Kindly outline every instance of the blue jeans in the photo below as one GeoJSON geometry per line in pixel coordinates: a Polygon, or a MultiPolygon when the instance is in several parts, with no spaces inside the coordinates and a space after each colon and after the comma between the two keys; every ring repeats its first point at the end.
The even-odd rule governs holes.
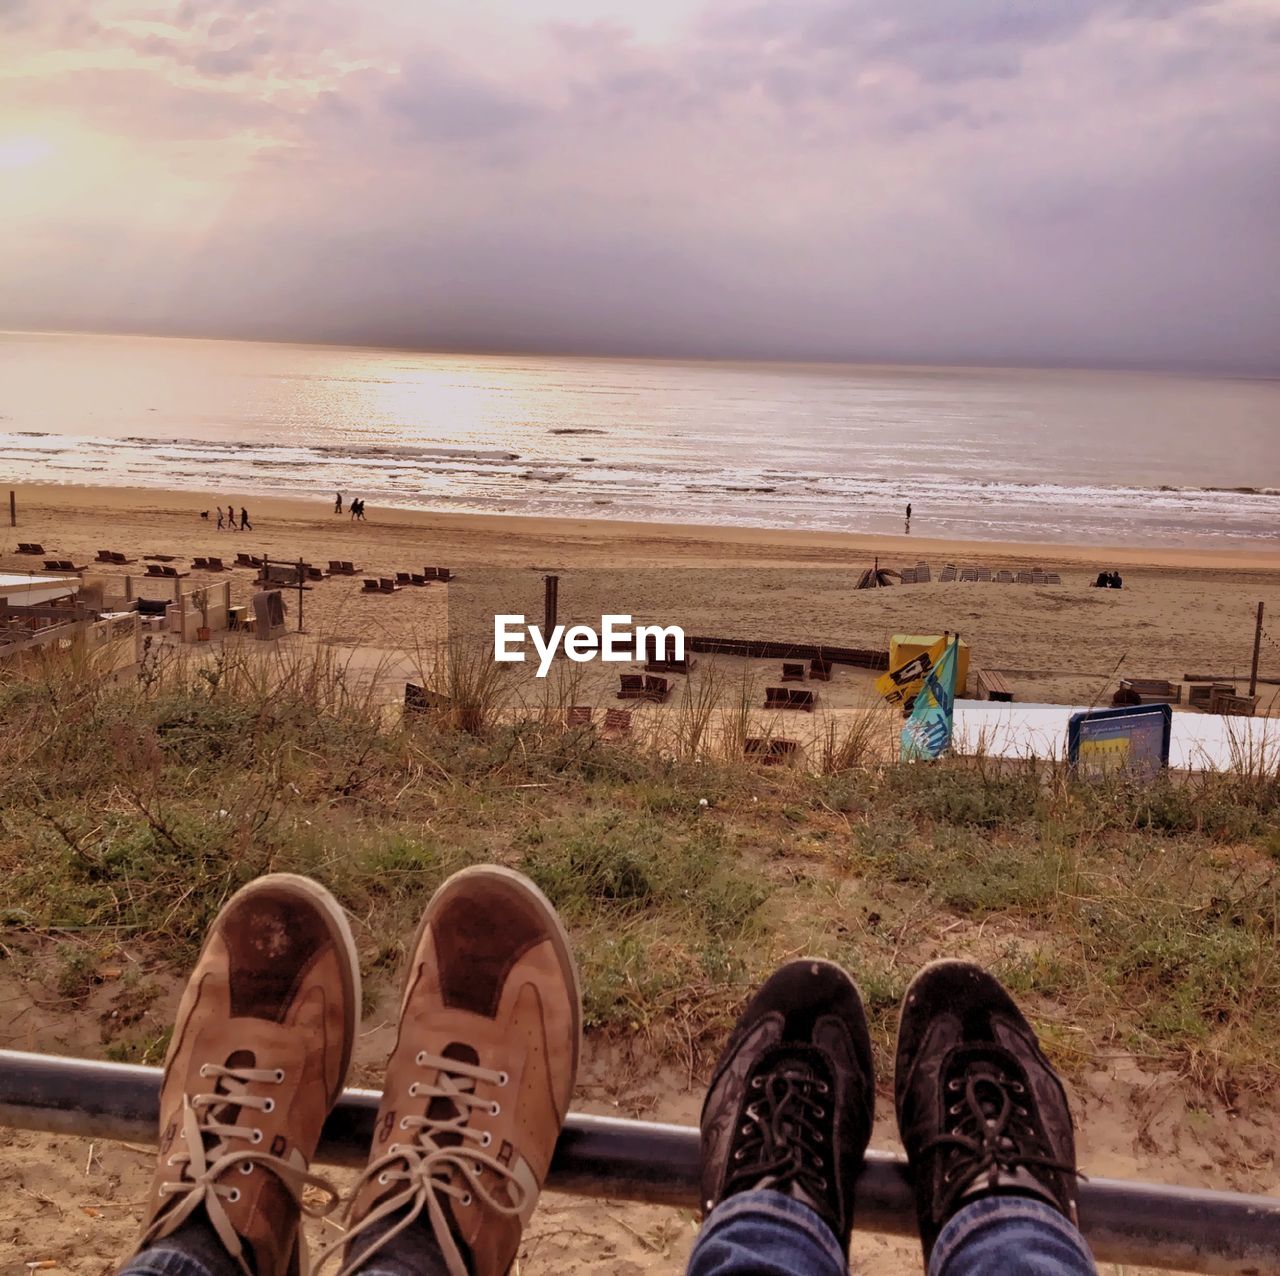
{"type": "MultiPolygon", "coordinates": [[[[690,1257],[687,1276],[847,1276],[848,1261],[835,1236],[815,1212],[779,1193],[763,1190],[735,1195],[714,1210],[703,1227],[690,1257]]],[[[928,1276],[1097,1276],[1093,1260],[1079,1232],[1055,1210],[1039,1201],[1014,1197],[988,1197],[965,1206],[946,1224],[932,1252],[928,1276]]],[[[119,1276],[241,1276],[239,1269],[216,1244],[193,1243],[181,1236],[159,1241],[128,1263],[119,1276]]],[[[443,1262],[425,1244],[420,1255],[403,1252],[374,1255],[359,1276],[445,1276],[443,1262]]]]}
{"type": "MultiPolygon", "coordinates": [[[[849,1261],[832,1232],[814,1211],[778,1193],[762,1190],[732,1196],[713,1211],[702,1228],[690,1258],[687,1276],[846,1276],[849,1261]]],[[[932,1252],[928,1276],[1097,1276],[1093,1260],[1078,1230],[1048,1204],[1020,1197],[987,1197],[965,1206],[945,1225],[932,1252]]]]}

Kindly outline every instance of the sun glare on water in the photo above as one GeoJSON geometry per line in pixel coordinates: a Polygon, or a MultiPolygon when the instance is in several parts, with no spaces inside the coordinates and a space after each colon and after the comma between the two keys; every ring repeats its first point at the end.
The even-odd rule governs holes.
{"type": "Polygon", "coordinates": [[[0,137],[0,170],[15,169],[35,164],[52,153],[52,147],[46,140],[33,136],[0,137]]]}

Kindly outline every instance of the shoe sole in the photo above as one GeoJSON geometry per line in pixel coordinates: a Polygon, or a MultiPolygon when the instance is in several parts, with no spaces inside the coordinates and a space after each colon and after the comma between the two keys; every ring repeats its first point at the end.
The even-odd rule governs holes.
{"type": "Polygon", "coordinates": [[[347,1019],[344,1036],[344,1047],[337,1088],[329,1097],[331,1108],[340,1096],[344,1088],[362,1012],[362,986],[358,954],[346,914],[334,896],[323,886],[307,877],[290,873],[275,873],[258,878],[241,888],[230,898],[219,912],[219,917],[234,904],[257,893],[265,887],[285,887],[314,905],[326,920],[343,957],[344,992],[347,996],[347,1019]]]}
{"type": "MultiPolygon", "coordinates": [[[[435,905],[445,892],[456,888],[457,883],[478,879],[496,880],[516,889],[535,905],[546,923],[557,960],[572,991],[573,1025],[573,1075],[576,1084],[582,1034],[582,996],[578,972],[569,937],[552,903],[536,885],[522,874],[502,866],[485,864],[468,867],[456,872],[437,888],[423,911],[409,949],[410,960],[417,950],[435,905]]],[[[402,1017],[411,986],[413,970],[412,965],[406,970],[400,1006],[402,1017]]]]}

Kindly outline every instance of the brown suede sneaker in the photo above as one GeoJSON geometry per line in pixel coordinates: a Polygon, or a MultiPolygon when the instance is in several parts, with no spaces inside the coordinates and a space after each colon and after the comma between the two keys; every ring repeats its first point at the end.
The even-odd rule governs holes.
{"type": "Polygon", "coordinates": [[[178,1010],[161,1089],[159,1157],[139,1250],[169,1235],[190,1219],[205,1219],[246,1276],[287,1276],[300,1270],[299,1225],[303,1187],[315,1184],[335,1198],[314,1213],[327,1213],[337,1201],[331,1188],[307,1172],[325,1120],[344,1085],[360,1011],[360,981],[356,950],[341,907],[323,887],[300,876],[280,874],[262,877],[237,892],[215,918],[178,1010]]]}
{"type": "Polygon", "coordinates": [[[398,1039],[388,1064],[369,1162],[349,1204],[344,1273],[356,1270],[389,1241],[411,1227],[424,1229],[423,1240],[437,1245],[453,1276],[502,1276],[511,1265],[545,1178],[574,1088],[581,1036],[581,997],[569,940],[549,901],[527,878],[499,866],[476,866],[446,880],[427,905],[411,953],[402,1000],[398,1039]]]}

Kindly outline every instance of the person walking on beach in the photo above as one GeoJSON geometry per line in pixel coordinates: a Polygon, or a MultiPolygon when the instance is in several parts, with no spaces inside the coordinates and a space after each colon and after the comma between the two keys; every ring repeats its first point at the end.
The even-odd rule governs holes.
{"type": "Polygon", "coordinates": [[[232,530],[238,530],[236,521],[235,508],[229,505],[227,508],[227,515],[228,527],[232,530]]]}
{"type": "Polygon", "coordinates": [[[342,494],[339,490],[336,494],[335,508],[334,513],[340,515],[343,511],[343,499],[342,494]]]}
{"type": "Polygon", "coordinates": [[[906,506],[905,516],[907,524],[910,522],[912,514],[912,505],[909,501],[906,506]]]}
{"type": "Polygon", "coordinates": [[[224,530],[224,518],[222,508],[219,506],[216,507],[217,515],[217,521],[216,526],[217,530],[224,530]]]}
{"type": "Polygon", "coordinates": [[[246,508],[242,507],[240,513],[240,530],[252,530],[252,525],[250,523],[246,508]]]}

